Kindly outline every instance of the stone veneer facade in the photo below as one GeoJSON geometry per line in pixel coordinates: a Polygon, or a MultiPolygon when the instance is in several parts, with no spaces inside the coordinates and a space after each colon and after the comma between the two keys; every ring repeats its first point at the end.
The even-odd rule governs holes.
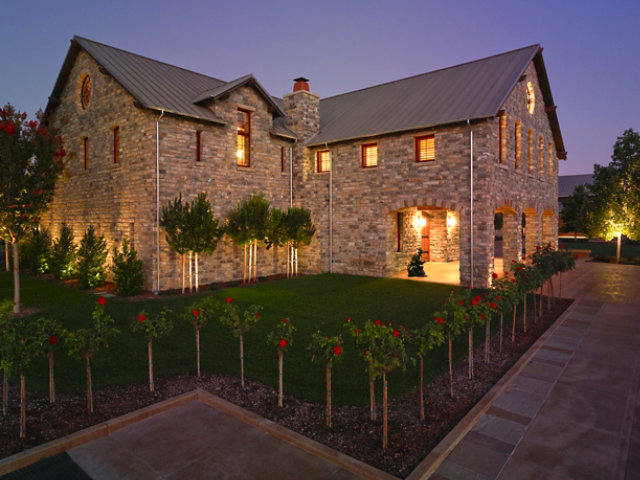
{"type": "MultiPolygon", "coordinates": [[[[541,242],[557,242],[557,160],[554,146],[543,148],[544,166],[528,170],[527,134],[523,132],[520,167],[515,168],[515,121],[519,120],[522,132],[534,131],[534,157],[538,160],[538,137],[543,137],[543,146],[553,141],[533,64],[505,101],[507,153],[502,164],[499,157],[499,117],[466,123],[329,144],[332,161],[332,172],[316,173],[315,156],[319,148],[308,148],[305,143],[319,128],[319,96],[302,89],[284,97],[287,126],[297,134],[298,142],[270,134],[273,119],[265,99],[250,85],[234,89],[228,97],[208,105],[226,125],[198,122],[192,119],[135,108],[132,97],[85,52],[80,51],[50,122],[61,130],[69,162],[56,190],[55,201],[43,221],[56,238],[63,221],[71,226],[77,243],[90,223],[94,225],[112,247],[125,237],[131,238],[145,265],[146,288],[159,291],[180,285],[180,259],[169,247],[156,225],[156,154],[159,159],[160,205],[164,205],[181,193],[184,200],[191,200],[198,192],[207,192],[216,216],[223,219],[229,210],[252,193],[262,193],[272,205],[286,210],[291,203],[308,208],[318,229],[311,245],[300,250],[301,273],[331,272],[384,276],[403,271],[420,243],[420,229],[414,220],[427,215],[431,226],[431,261],[459,261],[461,284],[471,284],[471,278],[476,286],[487,286],[493,267],[494,239],[494,213],[502,211],[505,260],[522,258],[522,214],[526,216],[526,252],[541,242]],[[251,166],[239,167],[236,162],[236,113],[239,108],[251,112],[251,166]],[[415,163],[414,138],[426,134],[435,135],[435,161],[415,163]],[[374,142],[378,145],[378,167],[361,168],[360,144],[374,142]],[[79,103],[80,80],[85,73],[92,77],[92,98],[85,111],[79,103]],[[471,247],[470,209],[470,135],[473,131],[473,251],[471,247]],[[527,111],[526,83],[533,83],[537,105],[532,115],[527,111]],[[113,162],[113,127],[120,127],[119,163],[113,162]],[[85,171],[83,159],[83,137],[89,138],[89,166],[85,171]],[[196,130],[201,132],[201,161],[196,161],[196,130]],[[293,178],[290,185],[288,162],[291,154],[293,178]],[[160,240],[160,257],[156,255],[156,234],[160,240]],[[284,154],[285,168],[280,165],[284,154]]],[[[200,259],[201,284],[242,278],[242,250],[224,237],[214,254],[200,259]]],[[[258,259],[259,276],[286,272],[286,250],[261,248],[258,259]]]]}

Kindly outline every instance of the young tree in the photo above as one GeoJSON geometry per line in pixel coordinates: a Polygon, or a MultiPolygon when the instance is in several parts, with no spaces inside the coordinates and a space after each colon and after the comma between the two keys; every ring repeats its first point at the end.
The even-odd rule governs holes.
{"type": "Polygon", "coordinates": [[[55,346],[58,342],[60,334],[63,330],[62,325],[57,320],[49,318],[40,318],[37,323],[40,337],[42,342],[42,346],[47,352],[49,368],[49,403],[55,403],[55,389],[54,366],[54,350],[55,346]]]}
{"type": "Polygon", "coordinates": [[[197,377],[201,377],[200,360],[200,331],[202,328],[220,308],[217,300],[210,296],[199,299],[186,309],[188,310],[184,314],[183,318],[194,326],[196,343],[197,363],[197,377]]]}
{"type": "Polygon", "coordinates": [[[343,352],[343,341],[340,335],[330,337],[322,335],[319,330],[313,334],[309,345],[309,349],[312,354],[311,362],[321,361],[325,364],[326,370],[326,426],[332,428],[332,398],[331,394],[332,388],[332,370],[333,362],[341,361],[343,352]]]}
{"type": "MultiPolygon", "coordinates": [[[[369,401],[370,417],[371,421],[375,421],[377,416],[376,411],[375,386],[375,381],[373,359],[370,354],[371,342],[372,341],[367,334],[371,332],[365,332],[351,322],[351,317],[347,317],[345,327],[350,334],[354,339],[357,346],[362,352],[362,357],[368,365],[369,387],[369,401]]],[[[374,322],[380,323],[378,319],[374,322]]]]}
{"type": "Polygon", "coordinates": [[[287,213],[283,215],[282,222],[283,236],[287,244],[287,276],[294,276],[298,275],[298,247],[310,244],[316,230],[316,226],[312,223],[310,211],[301,207],[294,207],[288,209],[287,213]]]}
{"type": "Polygon", "coordinates": [[[74,331],[65,331],[64,333],[69,355],[73,357],[85,359],[86,367],[87,401],[87,408],[89,413],[94,413],[92,384],[91,359],[99,350],[108,346],[109,341],[119,333],[119,330],[113,327],[114,320],[105,312],[104,308],[106,301],[105,297],[100,297],[92,313],[93,323],[92,328],[85,328],[74,331]]]}
{"type": "Polygon", "coordinates": [[[201,253],[209,254],[214,251],[222,234],[222,230],[218,227],[219,221],[213,214],[210,204],[205,193],[200,193],[196,197],[189,205],[187,216],[187,228],[186,232],[187,244],[189,251],[189,270],[191,275],[191,251],[195,256],[195,292],[199,291],[198,256],[201,253]]]}
{"type": "Polygon", "coordinates": [[[278,407],[283,407],[283,362],[284,352],[291,347],[293,336],[295,329],[288,318],[283,318],[277,325],[275,331],[272,331],[267,337],[267,344],[277,347],[278,359],[279,384],[278,397],[278,407]]]}
{"type": "Polygon", "coordinates": [[[411,332],[410,340],[417,349],[417,354],[419,361],[419,412],[421,421],[425,421],[424,400],[424,357],[432,350],[438,347],[444,343],[444,320],[439,317],[432,321],[428,322],[420,328],[411,332]]]}
{"type": "Polygon", "coordinates": [[[227,298],[221,309],[220,321],[231,329],[233,335],[239,338],[241,374],[241,385],[243,389],[245,385],[244,370],[244,349],[243,340],[244,336],[250,329],[256,325],[260,318],[260,314],[263,308],[262,306],[254,305],[249,306],[241,315],[239,307],[233,303],[232,298],[227,298]]]}
{"type": "Polygon", "coordinates": [[[182,293],[185,294],[185,255],[189,252],[188,238],[187,234],[188,230],[188,216],[189,208],[188,204],[183,204],[181,194],[166,206],[162,206],[162,216],[159,224],[164,228],[166,233],[165,238],[170,247],[181,257],[182,273],[182,293]]]}
{"type": "Polygon", "coordinates": [[[444,301],[443,309],[435,318],[436,322],[443,325],[444,331],[447,338],[448,348],[448,356],[450,387],[450,395],[452,399],[454,396],[453,386],[452,345],[453,338],[460,334],[464,328],[467,320],[465,317],[467,314],[464,300],[460,297],[452,290],[447,300],[444,301]]]}
{"type": "Polygon", "coordinates": [[[90,225],[82,238],[78,254],[79,259],[78,264],[78,273],[80,281],[85,288],[93,288],[101,285],[104,281],[106,270],[107,246],[103,235],[98,237],[93,226],[94,225],[90,225]]]}
{"type": "Polygon", "coordinates": [[[66,154],[61,145],[61,138],[53,136],[41,122],[41,112],[37,116],[38,120],[26,121],[27,113],[21,113],[8,103],[4,108],[0,109],[0,236],[12,245],[14,288],[14,313],[20,313],[19,244],[28,232],[37,227],[40,217],[52,199],[56,182],[64,167],[63,159],[66,154]]]}
{"type": "Polygon", "coordinates": [[[66,280],[72,278],[76,271],[77,248],[73,241],[73,233],[66,223],[63,223],[61,229],[59,238],[53,242],[51,257],[51,270],[54,276],[59,279],[66,280]]]}
{"type": "Polygon", "coordinates": [[[161,337],[169,333],[173,328],[173,323],[171,318],[169,317],[172,312],[169,308],[164,308],[160,313],[154,316],[150,317],[143,311],[137,316],[137,320],[133,323],[133,330],[143,336],[147,342],[148,363],[149,375],[149,390],[154,393],[155,389],[153,367],[153,340],[161,337]]]}

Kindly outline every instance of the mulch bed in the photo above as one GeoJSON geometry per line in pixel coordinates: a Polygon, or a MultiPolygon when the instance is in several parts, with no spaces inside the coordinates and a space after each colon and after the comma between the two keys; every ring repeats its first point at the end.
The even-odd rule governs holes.
{"type": "MultiPolygon", "coordinates": [[[[11,385],[8,416],[0,418],[0,459],[5,457],[154,403],[192,390],[198,387],[317,441],[398,477],[406,477],[420,462],[561,314],[573,300],[562,299],[555,301],[538,322],[529,325],[527,334],[519,333],[513,343],[508,332],[511,324],[505,317],[505,332],[504,347],[501,353],[494,351],[488,364],[483,363],[483,347],[475,348],[475,378],[468,381],[467,358],[454,365],[454,399],[450,398],[448,372],[425,386],[425,422],[419,421],[417,390],[390,401],[389,416],[389,448],[384,452],[381,447],[382,413],[379,404],[377,421],[370,422],[368,405],[360,407],[333,407],[333,429],[325,428],[325,405],[285,396],[284,408],[277,408],[277,390],[255,381],[247,380],[243,391],[238,377],[216,374],[204,374],[199,380],[192,373],[156,379],[156,393],[149,392],[146,383],[110,387],[94,392],[95,413],[87,413],[85,396],[78,394],[58,394],[54,405],[48,404],[48,394],[28,393],[27,439],[19,440],[19,387],[11,385]]],[[[491,348],[497,350],[498,338],[494,335],[491,348]]],[[[521,331],[521,318],[517,323],[521,331]]]]}

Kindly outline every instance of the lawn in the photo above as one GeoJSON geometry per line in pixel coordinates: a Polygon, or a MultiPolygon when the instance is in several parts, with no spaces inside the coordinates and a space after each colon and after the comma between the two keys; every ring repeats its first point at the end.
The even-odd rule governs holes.
{"type": "MultiPolygon", "coordinates": [[[[338,405],[363,405],[368,399],[366,366],[343,327],[347,315],[357,324],[376,319],[412,328],[418,327],[433,317],[452,286],[403,280],[332,274],[323,274],[262,283],[246,287],[229,288],[212,293],[220,299],[229,297],[244,307],[256,303],[265,308],[259,325],[245,336],[245,366],[248,377],[276,387],[278,378],[276,348],[266,344],[266,337],[284,316],[297,327],[291,349],[285,354],[284,369],[285,393],[317,402],[324,401],[325,389],[324,366],[311,363],[307,347],[311,334],[318,329],[326,335],[344,334],[344,360],[333,367],[333,400],[338,405]]],[[[163,296],[147,299],[108,298],[105,311],[114,318],[121,333],[111,344],[109,349],[99,352],[92,361],[94,387],[99,388],[105,385],[147,381],[146,341],[132,332],[131,327],[140,311],[144,310],[150,315],[166,306],[174,311],[175,327],[170,336],[154,343],[154,368],[156,377],[187,372],[195,372],[195,344],[193,327],[181,317],[198,295],[163,296]]],[[[88,325],[97,296],[33,277],[22,275],[23,306],[37,306],[41,311],[35,316],[47,316],[58,319],[70,330],[88,325]]],[[[226,327],[214,320],[201,331],[202,370],[239,374],[238,342],[226,327]]],[[[63,344],[56,347],[56,386],[59,391],[83,391],[85,383],[83,362],[68,357],[63,344]]],[[[408,362],[406,372],[396,371],[390,375],[390,395],[395,396],[410,391],[418,385],[417,367],[408,362]]],[[[47,391],[47,369],[44,357],[27,376],[29,390],[47,391]]],[[[446,370],[446,350],[441,348],[428,357],[426,375],[432,377],[446,370]]],[[[0,299],[12,298],[12,276],[3,272],[0,276],[0,299]]],[[[466,336],[462,335],[454,349],[455,356],[462,357],[466,352],[466,336]]],[[[482,342],[482,329],[477,328],[476,341],[482,342]]]]}
{"type": "MultiPolygon", "coordinates": [[[[615,260],[616,254],[616,242],[592,242],[585,239],[582,240],[564,239],[559,240],[567,249],[590,250],[591,252],[591,258],[610,258],[615,260]]],[[[621,246],[621,259],[630,259],[633,263],[637,263],[640,259],[640,244],[626,243],[623,242],[621,246]]]]}

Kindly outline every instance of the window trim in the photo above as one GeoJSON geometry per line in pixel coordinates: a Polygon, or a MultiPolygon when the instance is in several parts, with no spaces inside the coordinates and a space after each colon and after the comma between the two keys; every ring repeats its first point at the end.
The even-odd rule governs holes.
{"type": "MultiPolygon", "coordinates": [[[[415,163],[427,163],[435,161],[435,134],[429,134],[427,135],[423,135],[414,137],[414,145],[415,163]],[[433,154],[432,158],[426,158],[425,160],[421,160],[420,149],[420,142],[423,140],[428,140],[432,138],[433,144],[433,154]]],[[[426,154],[428,154],[428,145],[426,154]]]]}
{"type": "Polygon", "coordinates": [[[246,168],[250,168],[251,164],[251,111],[243,108],[238,108],[237,111],[246,114],[246,120],[247,132],[241,132],[239,125],[236,125],[237,134],[236,137],[236,152],[238,151],[237,146],[237,140],[239,136],[245,137],[246,145],[246,158],[244,163],[240,163],[240,157],[236,156],[236,165],[240,167],[246,168]]]}
{"type": "Polygon", "coordinates": [[[360,144],[361,167],[366,169],[371,168],[377,168],[378,164],[378,142],[371,142],[373,143],[360,144]],[[367,155],[365,152],[375,146],[375,164],[367,165],[366,163],[367,155]]]}
{"type": "Polygon", "coordinates": [[[316,173],[328,173],[331,169],[331,155],[330,150],[326,149],[324,150],[320,150],[316,151],[316,173]],[[321,156],[324,154],[328,154],[327,163],[328,168],[326,170],[322,169],[321,170],[321,165],[325,162],[321,162],[321,156]]]}

